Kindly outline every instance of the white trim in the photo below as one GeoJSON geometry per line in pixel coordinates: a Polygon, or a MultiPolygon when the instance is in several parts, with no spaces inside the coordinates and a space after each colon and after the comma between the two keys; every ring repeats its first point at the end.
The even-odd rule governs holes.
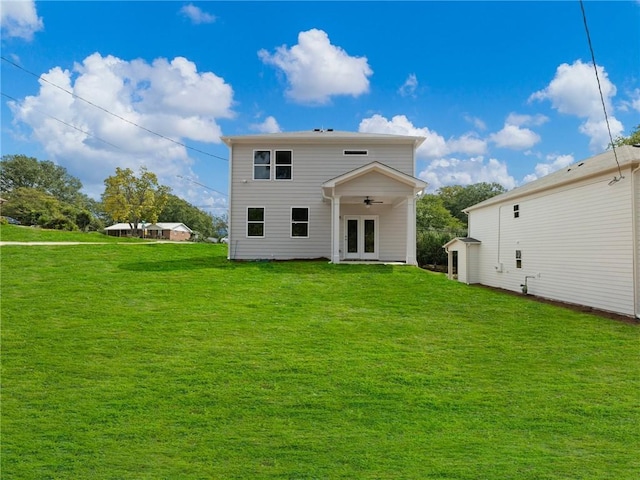
{"type": "Polygon", "coordinates": [[[290,209],[290,238],[299,239],[306,239],[310,238],[310,208],[307,206],[291,206],[290,209]],[[293,208],[303,209],[307,209],[307,222],[294,222],[293,217],[293,208]],[[293,236],[293,223],[307,223],[307,236],[293,236]]]}
{"type": "MultiPolygon", "coordinates": [[[[265,238],[266,234],[266,208],[263,206],[246,206],[246,217],[245,215],[246,222],[246,228],[245,230],[246,238],[250,239],[261,238],[265,238]],[[249,235],[249,222],[250,224],[249,217],[249,209],[263,209],[263,218],[262,222],[263,228],[263,235],[261,236],[253,235],[249,235]]],[[[258,221],[251,221],[251,223],[261,223],[258,221]]]]}
{"type": "Polygon", "coordinates": [[[344,249],[343,256],[344,260],[378,260],[379,256],[379,215],[344,215],[344,249]],[[352,253],[348,252],[348,227],[347,227],[349,220],[357,220],[357,252],[352,253]],[[364,223],[368,220],[374,220],[374,252],[365,252],[365,230],[364,223]]]}
{"type": "Polygon", "coordinates": [[[273,162],[271,149],[263,149],[257,148],[253,149],[252,162],[252,179],[255,181],[270,181],[272,176],[272,164],[273,162]],[[256,156],[256,152],[269,152],[269,164],[256,164],[255,161],[256,156]],[[263,167],[267,167],[269,170],[269,178],[256,178],[255,174],[256,170],[255,171],[256,166],[263,167]]]}
{"type": "Polygon", "coordinates": [[[284,149],[280,148],[273,150],[273,181],[279,181],[277,182],[288,181],[293,181],[293,170],[294,160],[293,149],[284,149]],[[277,152],[290,152],[291,156],[291,164],[282,164],[279,166],[289,166],[291,174],[290,178],[286,178],[282,179],[277,178],[277,170],[278,166],[277,161],[277,152]]]}

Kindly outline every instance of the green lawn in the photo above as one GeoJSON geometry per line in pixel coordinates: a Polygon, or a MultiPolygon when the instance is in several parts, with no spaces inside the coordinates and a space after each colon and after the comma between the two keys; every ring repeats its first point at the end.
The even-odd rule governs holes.
{"type": "Polygon", "coordinates": [[[2,392],[1,477],[8,479],[611,479],[638,479],[639,466],[640,327],[447,280],[443,275],[408,267],[329,264],[325,262],[228,263],[224,245],[106,245],[1,247],[2,392]]]}
{"type": "Polygon", "coordinates": [[[34,227],[10,225],[2,225],[0,228],[0,241],[13,242],[47,242],[51,241],[58,242],[62,241],[77,242],[108,242],[112,243],[133,242],[142,242],[142,239],[110,236],[97,232],[82,233],[78,232],[63,231],[34,227]]]}

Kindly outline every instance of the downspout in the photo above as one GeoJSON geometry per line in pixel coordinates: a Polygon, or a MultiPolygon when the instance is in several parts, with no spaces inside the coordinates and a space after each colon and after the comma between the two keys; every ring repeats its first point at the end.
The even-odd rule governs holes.
{"type": "Polygon", "coordinates": [[[637,210],[637,201],[635,176],[640,170],[640,165],[636,169],[631,172],[631,181],[632,213],[632,238],[633,278],[633,295],[634,313],[636,318],[640,318],[640,312],[638,308],[638,290],[640,286],[638,284],[638,241],[637,210]]]}

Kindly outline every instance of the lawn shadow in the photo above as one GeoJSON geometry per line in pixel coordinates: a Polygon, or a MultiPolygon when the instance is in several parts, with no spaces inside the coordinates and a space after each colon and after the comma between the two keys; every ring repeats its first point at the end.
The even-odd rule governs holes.
{"type": "Polygon", "coordinates": [[[123,270],[138,272],[157,272],[180,271],[210,269],[257,271],[276,274],[280,273],[301,275],[316,274],[320,271],[333,272],[341,274],[364,274],[375,275],[392,273],[394,266],[382,264],[331,264],[325,259],[276,261],[272,260],[240,261],[230,261],[225,257],[213,255],[171,260],[145,261],[122,263],[118,267],[123,270]]]}
{"type": "Polygon", "coordinates": [[[237,268],[235,264],[229,261],[224,257],[212,255],[213,256],[204,256],[171,260],[151,261],[129,262],[120,264],[118,267],[123,270],[139,272],[156,272],[181,271],[218,268],[231,269],[237,268]]]}

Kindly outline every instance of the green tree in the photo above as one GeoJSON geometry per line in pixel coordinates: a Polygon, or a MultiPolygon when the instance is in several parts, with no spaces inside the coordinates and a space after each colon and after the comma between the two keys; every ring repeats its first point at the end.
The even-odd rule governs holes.
{"type": "Polygon", "coordinates": [[[172,194],[168,194],[166,204],[159,215],[157,221],[164,222],[180,222],[186,224],[195,232],[197,237],[204,240],[209,237],[217,236],[214,224],[214,217],[208,213],[194,206],[185,200],[172,194]]]}
{"type": "Polygon", "coordinates": [[[450,211],[453,216],[457,218],[466,226],[467,224],[467,217],[462,210],[464,209],[502,193],[506,192],[506,189],[498,183],[494,182],[492,183],[483,182],[463,187],[459,185],[441,187],[436,193],[442,198],[444,206],[450,211]]]}
{"type": "Polygon", "coordinates": [[[25,225],[38,225],[47,228],[52,228],[70,230],[78,230],[78,227],[72,219],[67,217],[75,217],[76,211],[69,204],[65,204],[53,196],[35,188],[22,187],[18,187],[11,192],[10,200],[3,207],[3,214],[15,218],[25,225]]]}
{"type": "Polygon", "coordinates": [[[624,145],[640,145],[640,124],[635,127],[635,130],[631,134],[631,135],[627,137],[623,137],[621,136],[614,140],[614,145],[617,147],[624,145]]]}
{"type": "Polygon", "coordinates": [[[417,199],[416,210],[416,224],[418,232],[426,231],[457,232],[464,229],[465,225],[457,218],[453,216],[449,210],[444,206],[444,202],[440,196],[433,194],[426,194],[417,199]]]}
{"type": "Polygon", "coordinates": [[[125,222],[129,224],[133,231],[137,231],[139,224],[143,221],[154,223],[158,221],[158,217],[167,203],[169,192],[169,187],[158,185],[157,176],[142,166],[138,177],[130,168],[122,169],[118,167],[115,174],[105,179],[105,190],[102,196],[103,209],[115,222],[125,222]]]}
{"type": "Polygon", "coordinates": [[[81,195],[82,184],[79,179],[70,175],[64,167],[59,166],[48,160],[39,161],[35,158],[22,155],[5,155],[0,162],[0,191],[9,196],[16,188],[32,188],[43,192],[56,198],[61,201],[74,204],[81,195]]]}

